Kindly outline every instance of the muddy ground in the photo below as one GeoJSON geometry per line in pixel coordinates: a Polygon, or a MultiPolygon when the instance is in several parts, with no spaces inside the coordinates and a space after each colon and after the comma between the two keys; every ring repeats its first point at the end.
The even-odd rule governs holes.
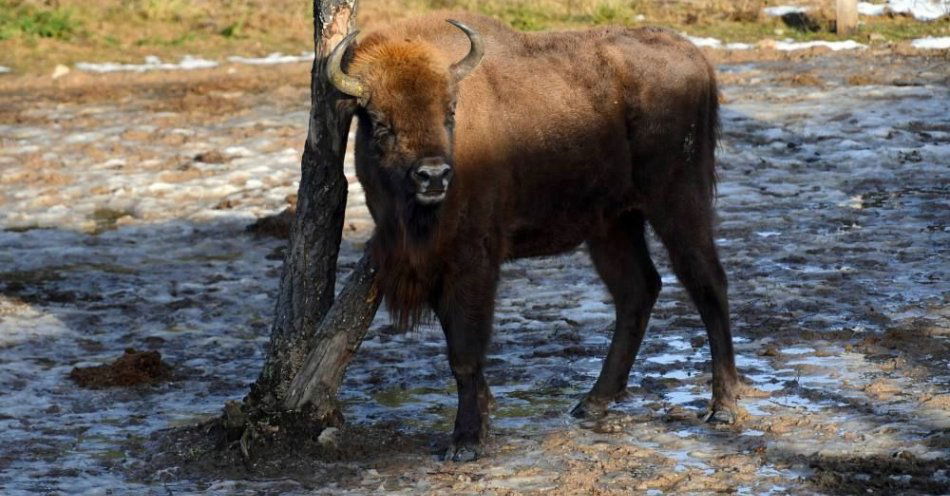
{"type": "MultiPolygon", "coordinates": [[[[95,76],[73,74],[57,81],[0,78],[0,386],[0,482],[3,494],[512,494],[950,494],[950,264],[950,73],[946,54],[929,57],[867,52],[756,57],[748,55],[719,64],[724,101],[718,241],[728,274],[739,369],[756,393],[740,402],[749,414],[739,426],[703,425],[697,420],[709,393],[710,361],[703,328],[655,240],[650,240],[665,284],[630,382],[630,395],[601,423],[575,422],[566,412],[594,380],[606,350],[613,317],[611,303],[582,250],[564,256],[513,262],[505,266],[487,375],[497,400],[488,456],[468,464],[443,463],[435,456],[451,426],[455,397],[440,331],[430,326],[409,334],[393,333],[382,311],[347,375],[342,394],[347,422],[335,448],[307,442],[305,450],[223,467],[199,445],[179,446],[171,454],[157,449],[242,396],[262,365],[285,241],[245,231],[256,219],[279,212],[293,200],[307,117],[307,64],[260,69],[235,66],[185,73],[95,76]],[[158,352],[172,370],[163,380],[132,387],[85,389],[69,379],[72,369],[112,363],[128,348],[158,352]]],[[[350,191],[341,273],[353,265],[372,227],[355,178],[350,191]]]]}

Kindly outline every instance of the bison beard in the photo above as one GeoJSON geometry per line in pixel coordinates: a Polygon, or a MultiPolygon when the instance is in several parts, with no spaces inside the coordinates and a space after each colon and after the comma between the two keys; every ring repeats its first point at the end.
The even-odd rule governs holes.
{"type": "Polygon", "coordinates": [[[433,243],[439,216],[440,205],[420,205],[408,200],[400,204],[397,218],[392,220],[389,226],[383,227],[378,225],[372,248],[374,257],[380,268],[378,282],[395,327],[403,331],[407,331],[428,320],[430,297],[438,282],[437,270],[432,261],[426,259],[427,247],[433,243]]]}
{"type": "Polygon", "coordinates": [[[645,241],[646,226],[649,222],[669,253],[673,270],[692,298],[706,327],[713,358],[713,393],[706,420],[720,413],[734,421],[740,387],[729,328],[726,280],[713,239],[714,154],[718,135],[718,94],[713,70],[698,48],[677,35],[661,29],[602,28],[585,32],[523,34],[487,17],[459,14],[465,24],[447,25],[442,14],[408,20],[370,34],[351,47],[352,35],[336,47],[327,64],[328,77],[341,92],[354,96],[359,107],[355,165],[377,228],[371,245],[380,269],[380,286],[397,326],[412,327],[432,308],[445,333],[450,366],[458,385],[458,409],[449,456],[459,461],[476,456],[487,429],[491,395],[484,377],[485,354],[490,337],[500,264],[509,259],[562,253],[586,242],[595,267],[615,302],[616,330],[597,382],[572,413],[579,417],[597,417],[623,392],[661,285],[645,241]],[[428,178],[439,178],[444,200],[427,201],[428,178]]]}

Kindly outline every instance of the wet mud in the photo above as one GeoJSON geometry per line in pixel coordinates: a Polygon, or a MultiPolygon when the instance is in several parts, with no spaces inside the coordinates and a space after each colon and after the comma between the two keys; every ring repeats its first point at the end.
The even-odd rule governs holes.
{"type": "Polygon", "coordinates": [[[94,389],[110,387],[127,387],[145,384],[151,384],[170,379],[172,375],[172,367],[162,361],[159,351],[140,351],[130,348],[125,350],[123,355],[110,364],[87,367],[76,367],[69,373],[69,378],[81,387],[94,389]]]}
{"type": "MultiPolygon", "coordinates": [[[[307,64],[284,67],[281,77],[246,69],[92,79],[63,88],[4,88],[0,98],[0,383],[0,486],[5,494],[381,494],[950,494],[950,282],[950,81],[945,58],[868,53],[720,61],[724,134],[721,142],[717,240],[728,276],[738,368],[749,388],[740,402],[746,413],[739,425],[703,424],[698,419],[708,400],[711,363],[703,326],[655,239],[649,239],[664,285],[625,396],[601,422],[576,421],[566,413],[595,380],[612,333],[613,308],[583,249],[558,257],[515,261],[504,266],[486,375],[496,399],[486,456],[466,464],[443,463],[438,456],[451,428],[456,398],[440,329],[427,325],[407,334],[395,333],[382,311],[344,379],[340,401],[347,422],[336,431],[312,432],[300,425],[292,444],[260,439],[248,462],[237,439],[216,446],[204,430],[227,402],[241,400],[263,362],[285,241],[245,230],[292,207],[307,119],[307,64]],[[86,389],[67,379],[73,370],[110,364],[128,348],[152,351],[187,374],[143,387],[86,389]]],[[[342,276],[354,265],[373,226],[348,159],[350,190],[340,268],[342,276]]]]}

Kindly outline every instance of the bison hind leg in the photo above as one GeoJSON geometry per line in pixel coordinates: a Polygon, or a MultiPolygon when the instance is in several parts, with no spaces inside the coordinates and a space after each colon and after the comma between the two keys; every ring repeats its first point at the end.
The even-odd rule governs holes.
{"type": "Polygon", "coordinates": [[[712,400],[704,420],[723,420],[730,423],[738,421],[743,413],[736,403],[742,387],[736,369],[729,319],[726,275],[721,264],[713,238],[712,191],[698,184],[684,181],[676,184],[666,197],[670,200],[656,209],[649,216],[650,223],[668,251],[673,270],[698,310],[707,332],[711,349],[713,368],[712,400]]]}
{"type": "Polygon", "coordinates": [[[614,300],[616,317],[616,326],[611,343],[600,374],[590,393],[572,410],[572,415],[579,418],[596,418],[604,415],[609,404],[625,393],[630,370],[640,347],[651,311],[657,299],[661,286],[660,278],[649,254],[645,236],[645,219],[641,212],[631,212],[622,216],[588,241],[589,252],[597,271],[614,300]]]}

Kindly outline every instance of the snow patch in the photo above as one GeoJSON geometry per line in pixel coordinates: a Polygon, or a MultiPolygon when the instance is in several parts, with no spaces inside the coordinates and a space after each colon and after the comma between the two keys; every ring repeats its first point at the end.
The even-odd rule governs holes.
{"type": "Polygon", "coordinates": [[[234,56],[228,57],[229,61],[236,63],[252,65],[268,65],[290,63],[310,61],[314,59],[314,53],[303,52],[299,55],[286,55],[279,52],[275,52],[263,57],[252,57],[234,56]]]}
{"type": "Polygon", "coordinates": [[[76,68],[81,71],[97,73],[126,72],[142,72],[158,70],[188,70],[212,68],[218,66],[217,62],[189,55],[185,55],[179,63],[171,63],[163,62],[158,56],[146,56],[143,64],[126,64],[110,62],[102,63],[94,63],[80,62],[76,64],[76,68]]]}
{"type": "Polygon", "coordinates": [[[786,51],[791,51],[821,47],[827,47],[833,51],[857,49],[863,49],[867,46],[852,40],[839,41],[835,42],[823,41],[797,42],[789,40],[775,42],[775,50],[786,51]]]}
{"type": "Polygon", "coordinates": [[[713,38],[697,37],[693,37],[686,35],[687,39],[694,44],[699,47],[718,47],[722,45],[722,43],[720,40],[713,38]]]}
{"type": "MultiPolygon", "coordinates": [[[[890,0],[885,3],[879,4],[867,2],[858,2],[857,9],[859,14],[867,16],[878,16],[888,14],[908,15],[922,21],[932,21],[950,15],[950,0],[890,0]]],[[[764,7],[763,11],[767,16],[779,17],[789,14],[803,14],[809,12],[812,8],[805,6],[785,6],[764,7]]]]}
{"type": "MultiPolygon", "coordinates": [[[[75,65],[78,70],[97,73],[122,72],[142,72],[158,70],[188,70],[212,68],[218,66],[219,62],[188,55],[184,56],[179,63],[163,62],[159,57],[152,55],[146,57],[143,64],[127,64],[111,62],[97,63],[80,62],[75,65]]],[[[255,57],[233,56],[228,57],[228,61],[235,63],[249,65],[270,65],[312,61],[315,54],[303,52],[299,55],[288,55],[275,52],[263,57],[255,57]]],[[[0,69],[0,73],[6,72],[0,69]]]]}
{"type": "Polygon", "coordinates": [[[928,37],[914,40],[911,43],[914,48],[921,49],[950,49],[950,37],[928,37]]]}
{"type": "Polygon", "coordinates": [[[920,21],[933,21],[941,18],[950,15],[950,0],[890,0],[885,4],[872,4],[868,2],[859,2],[858,7],[858,12],[863,15],[874,16],[883,15],[887,13],[907,15],[911,16],[920,21]]]}
{"type": "Polygon", "coordinates": [[[763,11],[766,15],[774,17],[780,17],[788,14],[803,13],[810,11],[810,7],[798,6],[775,6],[773,7],[768,7],[763,9],[763,11]]]}
{"type": "Polygon", "coordinates": [[[753,48],[753,45],[745,43],[734,42],[732,43],[728,43],[725,45],[725,49],[730,50],[748,50],[753,48]]]}
{"type": "Polygon", "coordinates": [[[11,72],[11,69],[8,67],[4,66],[0,66],[0,74],[7,73],[11,72]]]}
{"type": "Polygon", "coordinates": [[[859,2],[857,6],[858,13],[861,15],[870,16],[878,16],[882,15],[886,12],[887,6],[886,4],[874,4],[867,2],[859,2]]]}
{"type": "Polygon", "coordinates": [[[693,37],[683,33],[681,34],[698,47],[705,47],[729,50],[747,50],[752,48],[752,45],[744,43],[728,43],[724,44],[722,41],[715,38],[699,37],[693,37]]]}

